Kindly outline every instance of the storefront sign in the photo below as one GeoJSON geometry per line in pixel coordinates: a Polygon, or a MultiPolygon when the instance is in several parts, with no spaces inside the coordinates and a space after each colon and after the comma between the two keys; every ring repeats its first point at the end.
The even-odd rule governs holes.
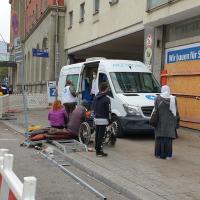
{"type": "Polygon", "coordinates": [[[165,62],[166,64],[178,62],[184,61],[199,60],[200,60],[200,43],[197,43],[193,44],[182,46],[177,47],[173,48],[167,49],[165,55],[165,62]]]}

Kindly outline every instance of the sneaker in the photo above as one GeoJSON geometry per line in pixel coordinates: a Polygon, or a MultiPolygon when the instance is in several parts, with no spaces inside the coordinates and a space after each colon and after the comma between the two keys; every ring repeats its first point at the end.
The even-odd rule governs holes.
{"type": "Polygon", "coordinates": [[[96,152],[96,156],[101,157],[107,157],[108,155],[109,154],[102,152],[104,151],[99,151],[101,152],[96,152]]]}
{"type": "Polygon", "coordinates": [[[173,160],[173,157],[166,157],[166,160],[173,160]]]}

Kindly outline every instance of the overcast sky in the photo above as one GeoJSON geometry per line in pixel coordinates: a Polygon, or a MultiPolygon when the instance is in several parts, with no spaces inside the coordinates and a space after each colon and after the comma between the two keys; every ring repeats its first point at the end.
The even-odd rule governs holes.
{"type": "MultiPolygon", "coordinates": [[[[9,0],[0,0],[1,1],[0,10],[0,32],[6,42],[9,42],[10,38],[10,7],[9,0]]],[[[2,41],[1,35],[0,37],[0,41],[2,41]]]]}

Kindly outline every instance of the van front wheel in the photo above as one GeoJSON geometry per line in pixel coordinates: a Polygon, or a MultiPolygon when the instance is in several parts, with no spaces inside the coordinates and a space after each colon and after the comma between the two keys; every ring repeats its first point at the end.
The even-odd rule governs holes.
{"type": "Polygon", "coordinates": [[[120,138],[124,137],[124,133],[122,128],[121,125],[121,124],[117,116],[115,115],[113,115],[112,118],[112,122],[115,123],[116,127],[115,128],[116,135],[119,139],[120,138]]]}

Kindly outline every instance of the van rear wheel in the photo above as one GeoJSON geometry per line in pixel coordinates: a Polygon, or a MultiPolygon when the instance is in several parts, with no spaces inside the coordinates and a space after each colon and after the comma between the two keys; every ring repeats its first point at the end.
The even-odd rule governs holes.
{"type": "Polygon", "coordinates": [[[121,124],[117,116],[115,115],[113,115],[112,118],[112,122],[115,123],[116,127],[115,126],[116,137],[121,138],[125,137],[124,136],[124,133],[122,128],[121,125],[121,124]]]}

